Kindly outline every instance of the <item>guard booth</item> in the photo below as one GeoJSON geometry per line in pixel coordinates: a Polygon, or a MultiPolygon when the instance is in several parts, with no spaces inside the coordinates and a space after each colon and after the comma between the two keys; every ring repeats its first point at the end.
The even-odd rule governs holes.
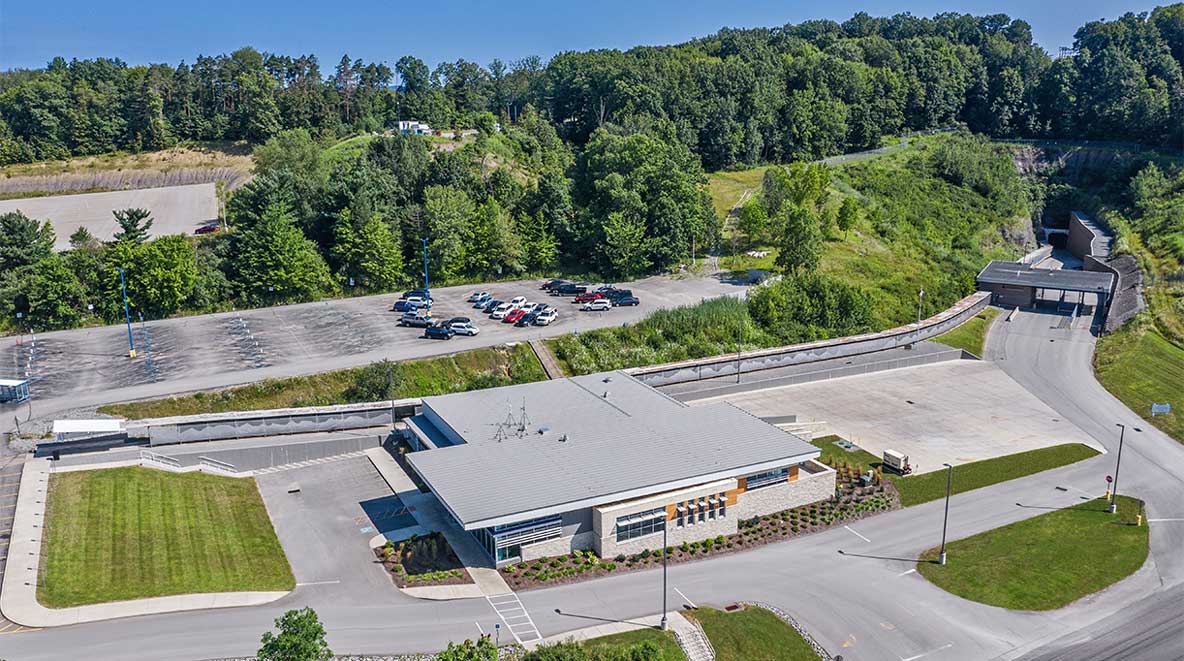
{"type": "Polygon", "coordinates": [[[977,285],[980,290],[991,292],[993,304],[1008,307],[1032,307],[1043,301],[1055,301],[1068,307],[1094,305],[1101,318],[1105,318],[1105,314],[1115,282],[1115,277],[1112,273],[1092,271],[1034,268],[1030,265],[1013,262],[992,261],[977,276],[977,285]],[[1050,292],[1058,298],[1047,298],[1050,292]]]}
{"type": "Polygon", "coordinates": [[[8,404],[25,402],[30,398],[29,379],[0,379],[0,404],[8,404]]]}

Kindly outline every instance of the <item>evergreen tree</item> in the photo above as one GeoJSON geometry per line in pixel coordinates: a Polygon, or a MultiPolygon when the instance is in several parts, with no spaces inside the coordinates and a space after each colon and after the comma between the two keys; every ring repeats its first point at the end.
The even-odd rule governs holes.
{"type": "Polygon", "coordinates": [[[115,221],[120,227],[120,231],[115,233],[114,237],[117,242],[130,242],[138,244],[144,243],[148,237],[148,233],[154,221],[148,209],[140,208],[129,208],[125,209],[112,211],[115,221]]]}
{"type": "Polygon", "coordinates": [[[27,266],[46,258],[52,253],[55,236],[52,226],[48,221],[39,223],[18,210],[0,214],[0,271],[14,271],[23,266],[27,266]]]}
{"type": "Polygon", "coordinates": [[[237,284],[243,294],[256,301],[265,302],[311,300],[327,292],[332,287],[328,269],[313,243],[304,237],[297,227],[289,210],[279,205],[271,205],[264,212],[255,225],[235,235],[233,250],[232,265],[237,277],[237,284]]]}

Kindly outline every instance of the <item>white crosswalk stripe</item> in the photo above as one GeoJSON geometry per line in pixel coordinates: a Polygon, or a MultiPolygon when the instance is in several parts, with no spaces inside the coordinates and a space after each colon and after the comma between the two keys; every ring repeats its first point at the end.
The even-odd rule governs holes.
{"type": "Polygon", "coordinates": [[[515,593],[511,592],[499,595],[487,596],[487,600],[502,620],[516,641],[520,644],[541,641],[542,637],[526,609],[515,593]]]}

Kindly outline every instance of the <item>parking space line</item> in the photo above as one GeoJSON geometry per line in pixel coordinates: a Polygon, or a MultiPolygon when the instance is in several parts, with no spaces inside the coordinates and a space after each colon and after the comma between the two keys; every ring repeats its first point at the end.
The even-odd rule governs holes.
{"type": "Polygon", "coordinates": [[[953,643],[947,643],[947,644],[938,648],[916,655],[906,658],[902,657],[900,661],[914,661],[947,649],[953,647],[953,643]]]}
{"type": "Polygon", "coordinates": [[[673,587],[673,590],[686,602],[688,606],[693,609],[697,609],[697,605],[676,587],[673,587]]]}
{"type": "Polygon", "coordinates": [[[866,542],[870,544],[871,540],[844,524],[845,529],[866,542]]]}

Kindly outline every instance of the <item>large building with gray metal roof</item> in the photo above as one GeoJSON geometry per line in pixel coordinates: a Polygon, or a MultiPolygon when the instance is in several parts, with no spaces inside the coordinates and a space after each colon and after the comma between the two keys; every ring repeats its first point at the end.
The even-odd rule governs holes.
{"type": "Polygon", "coordinates": [[[590,548],[604,557],[662,547],[664,532],[672,544],[735,533],[739,519],[780,511],[833,496],[834,471],[816,461],[820,451],[809,443],[726,403],[689,407],[620,372],[607,373],[424,398],[421,413],[407,421],[414,451],[407,456],[411,466],[462,528],[471,532],[499,565],[590,548]]]}

